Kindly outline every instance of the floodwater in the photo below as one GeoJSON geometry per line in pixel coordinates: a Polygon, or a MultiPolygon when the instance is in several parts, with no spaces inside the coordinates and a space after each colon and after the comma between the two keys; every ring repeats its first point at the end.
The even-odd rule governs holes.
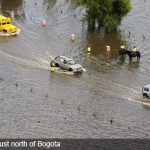
{"type": "Polygon", "coordinates": [[[75,5],[73,1],[69,0],[4,0],[0,0],[1,5],[1,13],[12,18],[14,24],[21,29],[20,35],[12,37],[0,37],[0,107],[0,138],[38,138],[42,137],[61,138],[148,138],[150,135],[150,112],[149,103],[143,103],[141,92],[142,86],[149,83],[150,71],[149,65],[150,61],[150,45],[149,41],[150,37],[149,27],[150,21],[150,1],[138,0],[132,0],[132,11],[124,19],[117,33],[106,34],[102,31],[88,32],[86,24],[82,21],[82,14],[84,14],[84,9],[75,5]],[[81,64],[86,68],[87,72],[81,75],[71,76],[68,75],[49,73],[49,61],[51,56],[63,55],[76,57],[81,64]],[[118,51],[121,41],[125,41],[129,48],[136,46],[143,56],[138,64],[135,58],[130,65],[127,57],[124,63],[118,59],[118,51]],[[76,36],[75,42],[71,43],[69,37],[73,32],[76,36]],[[43,18],[47,20],[47,26],[42,28],[41,24],[43,18]],[[91,55],[86,54],[87,46],[91,46],[92,50],[91,55]],[[111,52],[106,51],[106,45],[111,45],[111,52]]]}

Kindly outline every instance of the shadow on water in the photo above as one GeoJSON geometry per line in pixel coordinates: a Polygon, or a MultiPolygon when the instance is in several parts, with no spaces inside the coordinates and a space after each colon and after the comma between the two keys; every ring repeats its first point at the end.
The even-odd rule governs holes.
{"type": "Polygon", "coordinates": [[[130,71],[134,71],[138,69],[140,65],[140,62],[138,61],[131,61],[133,62],[129,62],[128,67],[128,68],[130,71]]]}
{"type": "Polygon", "coordinates": [[[0,0],[0,4],[1,8],[0,8],[2,13],[6,16],[9,17],[11,17],[12,13],[15,13],[13,14],[15,19],[18,20],[24,21],[23,20],[25,19],[25,15],[23,7],[24,5],[24,1],[22,0],[10,0],[12,1],[8,0],[0,0]]]}
{"type": "Polygon", "coordinates": [[[92,50],[92,55],[98,58],[99,59],[110,60],[110,61],[117,58],[118,56],[118,54],[119,46],[122,40],[120,34],[118,33],[110,33],[106,34],[103,32],[98,32],[94,31],[96,32],[87,32],[87,36],[86,34],[87,40],[87,45],[90,45],[92,50]],[[109,53],[106,49],[106,46],[110,46],[110,51],[109,53]]]}
{"type": "Polygon", "coordinates": [[[12,1],[8,0],[0,0],[1,6],[1,10],[4,11],[16,11],[21,8],[22,8],[23,0],[10,0],[12,1]]]}

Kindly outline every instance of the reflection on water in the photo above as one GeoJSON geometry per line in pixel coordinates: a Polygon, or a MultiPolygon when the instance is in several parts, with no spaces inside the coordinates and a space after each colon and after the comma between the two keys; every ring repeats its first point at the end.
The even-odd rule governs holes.
{"type": "Polygon", "coordinates": [[[23,0],[10,0],[12,1],[8,0],[0,0],[1,6],[1,10],[4,11],[18,11],[16,10],[21,9],[23,2],[23,0]]]}
{"type": "Polygon", "coordinates": [[[10,16],[15,23],[22,31],[20,35],[15,37],[0,37],[0,77],[5,80],[0,81],[0,115],[1,120],[0,125],[1,137],[37,137],[60,137],[83,138],[87,137],[100,138],[144,138],[149,131],[149,110],[143,107],[141,91],[141,87],[149,82],[149,77],[150,73],[149,66],[149,61],[150,57],[148,49],[150,45],[148,41],[149,37],[148,31],[149,27],[149,15],[145,16],[144,12],[150,14],[149,10],[150,2],[148,1],[144,2],[133,0],[133,9],[129,15],[125,18],[118,33],[112,33],[106,34],[102,31],[97,31],[91,32],[87,31],[86,23],[81,21],[84,9],[75,5],[71,0],[46,0],[42,1],[36,0],[0,0],[2,13],[6,14],[6,16],[10,16]],[[63,55],[76,57],[82,65],[86,68],[87,72],[76,76],[68,76],[60,74],[56,74],[48,72],[50,57],[51,56],[63,55]],[[125,41],[129,48],[135,45],[143,55],[139,64],[134,58],[131,64],[127,55],[126,60],[121,62],[118,57],[118,52],[121,41],[125,41]],[[76,35],[76,39],[72,44],[69,39],[72,33],[76,35]],[[41,20],[44,18],[48,22],[46,27],[41,26],[41,20]],[[87,55],[87,47],[91,46],[91,54],[87,55]],[[110,52],[106,51],[108,44],[112,50],[110,52]],[[109,123],[112,118],[114,123],[109,123]],[[145,34],[145,40],[141,39],[145,34]],[[138,12],[142,12],[139,17],[138,12]],[[129,35],[129,30],[131,33],[130,38],[129,35]]]}
{"type": "Polygon", "coordinates": [[[2,12],[5,16],[10,17],[12,17],[12,12],[16,20],[21,20],[22,22],[25,18],[24,10],[23,7],[24,7],[23,4],[24,6],[23,0],[10,0],[12,1],[8,0],[0,0],[1,5],[0,12],[2,12]]]}
{"type": "Polygon", "coordinates": [[[98,32],[88,32],[86,36],[87,38],[88,45],[91,45],[92,50],[92,54],[96,57],[102,59],[108,58],[111,59],[116,59],[118,56],[118,51],[120,47],[120,44],[122,40],[120,36],[116,33],[110,33],[106,34],[98,32]],[[107,53],[106,46],[110,46],[111,50],[112,51],[108,52],[107,53]]]}

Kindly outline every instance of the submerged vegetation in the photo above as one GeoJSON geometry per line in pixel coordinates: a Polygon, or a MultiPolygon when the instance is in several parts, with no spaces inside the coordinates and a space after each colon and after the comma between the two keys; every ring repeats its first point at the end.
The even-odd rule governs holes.
{"type": "Polygon", "coordinates": [[[131,0],[76,0],[78,5],[82,5],[86,7],[86,19],[88,23],[88,29],[90,30],[94,30],[97,21],[99,28],[104,27],[105,27],[106,31],[108,32],[115,31],[119,25],[120,25],[122,20],[124,16],[126,16],[131,9],[131,0]]]}

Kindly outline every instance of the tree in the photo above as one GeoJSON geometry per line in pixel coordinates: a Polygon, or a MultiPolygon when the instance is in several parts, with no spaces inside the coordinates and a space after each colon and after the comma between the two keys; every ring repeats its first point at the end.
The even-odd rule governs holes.
{"type": "Polygon", "coordinates": [[[86,17],[88,24],[88,29],[90,30],[94,30],[95,28],[95,22],[97,21],[99,25],[99,27],[105,27],[106,29],[106,31],[110,32],[116,30],[116,28],[120,25],[122,20],[124,16],[126,16],[131,9],[131,1],[129,0],[77,0],[78,4],[86,7],[86,17]]]}

